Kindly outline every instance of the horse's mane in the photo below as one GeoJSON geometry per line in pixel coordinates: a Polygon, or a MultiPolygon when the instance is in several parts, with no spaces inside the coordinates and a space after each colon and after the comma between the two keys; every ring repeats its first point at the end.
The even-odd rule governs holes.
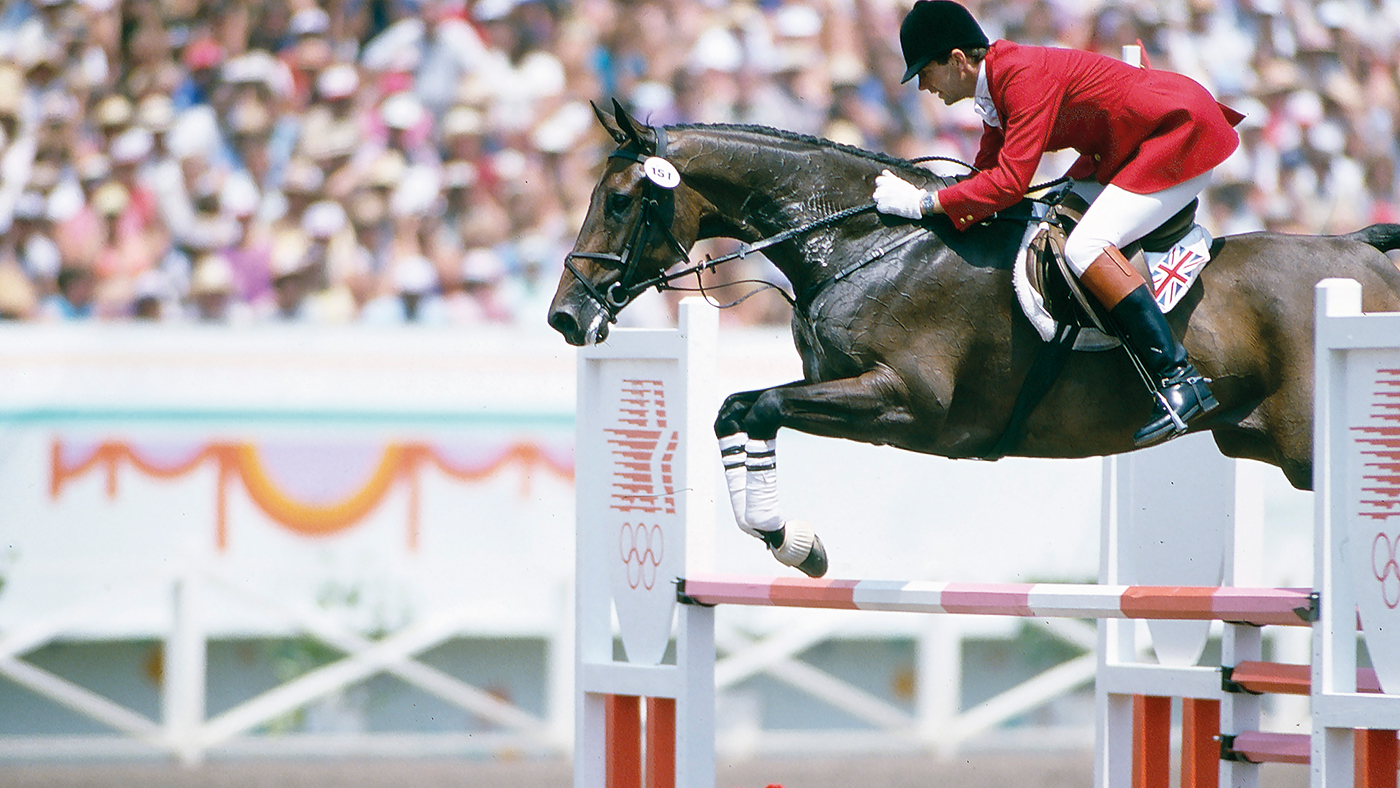
{"type": "Polygon", "coordinates": [[[780,140],[835,150],[848,155],[870,160],[879,165],[908,170],[919,171],[931,177],[947,180],[908,160],[815,136],[757,124],[713,123],[688,123],[667,127],[676,130],[713,130],[731,132],[742,132],[776,138],[780,140]]]}

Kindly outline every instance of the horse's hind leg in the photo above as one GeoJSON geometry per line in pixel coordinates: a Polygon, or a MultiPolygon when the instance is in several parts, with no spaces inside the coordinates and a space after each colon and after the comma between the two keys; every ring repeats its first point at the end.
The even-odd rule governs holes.
{"type": "MultiPolygon", "coordinates": [[[[763,540],[779,561],[814,577],[821,577],[828,567],[824,548],[809,525],[801,521],[784,520],[777,502],[776,431],[784,425],[809,433],[841,437],[863,435],[869,438],[871,426],[894,414],[905,414],[903,407],[890,407],[889,373],[877,370],[856,378],[813,384],[798,381],[771,389],[739,393],[727,398],[715,423],[732,507],[740,529],[763,540]]],[[[893,422],[907,422],[907,418],[894,417],[893,422]]]]}

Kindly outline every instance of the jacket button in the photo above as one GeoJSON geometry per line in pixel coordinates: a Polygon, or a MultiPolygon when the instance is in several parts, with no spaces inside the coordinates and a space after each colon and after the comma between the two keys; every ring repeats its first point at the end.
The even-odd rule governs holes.
{"type": "Polygon", "coordinates": [[[969,222],[973,221],[974,216],[970,215],[966,215],[964,219],[965,222],[969,222]]]}
{"type": "Polygon", "coordinates": [[[1102,158],[1100,154],[1096,154],[1092,157],[1096,162],[1101,161],[1101,157],[1102,158]]]}

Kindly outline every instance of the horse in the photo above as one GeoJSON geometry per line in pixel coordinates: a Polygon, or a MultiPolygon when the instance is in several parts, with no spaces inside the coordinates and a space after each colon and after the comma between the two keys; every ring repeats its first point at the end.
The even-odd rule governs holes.
{"type": "MultiPolygon", "coordinates": [[[[885,168],[920,186],[936,188],[949,182],[916,163],[822,139],[760,126],[703,123],[648,128],[615,102],[613,114],[594,106],[596,116],[619,147],[609,155],[549,310],[548,323],[574,346],[603,341],[621,309],[639,293],[717,264],[725,258],[675,270],[698,239],[725,237],[740,241],[742,255],[760,249],[793,287],[792,334],[803,368],[803,379],[727,397],[714,422],[739,526],[765,540],[779,560],[815,577],[826,571],[825,551],[807,524],[782,520],[776,509],[776,435],[781,428],[953,458],[995,459],[1022,385],[1044,341],[1020,309],[1013,291],[1013,262],[1026,229],[1026,219],[990,220],[960,232],[943,215],[912,221],[876,213],[870,199],[875,177],[885,168]]],[[[1400,311],[1400,270],[1385,253],[1400,247],[1400,225],[1381,224],[1336,237],[1259,232],[1215,238],[1209,263],[1167,319],[1213,390],[1220,407],[1190,425],[1190,431],[1209,430],[1223,455],[1275,464],[1296,489],[1312,487],[1314,289],[1326,277],[1360,281],[1365,311],[1400,311]]],[[[1153,403],[1126,352],[1071,352],[1060,374],[1027,417],[1006,456],[1080,458],[1134,451],[1133,432],[1150,418],[1153,403]]]]}

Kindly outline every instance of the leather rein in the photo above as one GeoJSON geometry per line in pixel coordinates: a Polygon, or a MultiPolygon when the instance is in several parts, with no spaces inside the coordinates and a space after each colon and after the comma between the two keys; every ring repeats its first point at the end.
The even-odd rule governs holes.
{"type": "MultiPolygon", "coordinates": [[[[739,259],[802,235],[833,225],[846,219],[876,209],[873,202],[850,207],[752,243],[742,243],[736,251],[667,273],[666,269],[682,261],[689,261],[690,250],[677,239],[671,227],[674,216],[674,189],[679,183],[679,173],[675,184],[661,185],[649,172],[644,184],[645,191],[636,222],[619,252],[569,252],[564,261],[565,267],[578,281],[585,291],[605,312],[609,323],[616,323],[619,312],[640,294],[653,287],[661,290],[674,281],[711,270],[726,262],[739,259]],[[641,252],[646,249],[653,235],[658,235],[674,254],[673,260],[657,276],[642,278],[639,272],[641,252]],[[573,263],[575,259],[595,260],[622,270],[621,276],[602,291],[573,263]]],[[[675,169],[666,158],[667,136],[663,126],[652,126],[657,141],[654,158],[623,147],[611,152],[608,157],[628,159],[647,167],[651,158],[660,159],[674,173],[675,169]]],[[[884,246],[818,285],[816,292],[806,294],[809,300],[818,296],[827,286],[843,279],[910,239],[906,236],[892,246],[884,246]]],[[[977,168],[955,159],[941,156],[926,156],[910,161],[916,163],[935,160],[956,163],[975,173],[977,168]]],[[[1027,192],[1033,193],[1068,180],[1062,178],[1033,186],[1027,192]]],[[[779,288],[779,292],[791,302],[792,298],[779,288]]]]}

